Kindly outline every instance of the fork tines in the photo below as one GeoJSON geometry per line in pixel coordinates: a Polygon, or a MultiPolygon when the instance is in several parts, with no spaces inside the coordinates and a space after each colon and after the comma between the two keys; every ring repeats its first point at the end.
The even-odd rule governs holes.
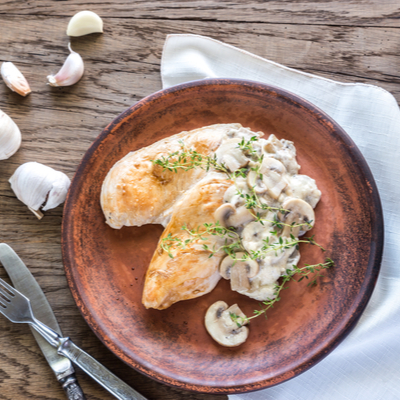
{"type": "Polygon", "coordinates": [[[10,297],[15,297],[15,292],[13,287],[0,278],[0,304],[3,308],[7,308],[7,303],[10,303],[10,297]]]}

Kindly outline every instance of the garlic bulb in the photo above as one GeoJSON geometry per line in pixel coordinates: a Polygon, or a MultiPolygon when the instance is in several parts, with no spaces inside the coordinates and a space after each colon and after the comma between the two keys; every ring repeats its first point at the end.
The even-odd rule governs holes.
{"type": "Polygon", "coordinates": [[[23,96],[27,96],[31,91],[28,82],[16,66],[11,62],[3,62],[1,69],[1,75],[4,81],[9,88],[13,91],[23,96]]]}
{"type": "Polygon", "coordinates": [[[67,30],[67,35],[76,37],[85,35],[93,33],[103,33],[103,22],[101,18],[95,13],[90,11],[81,11],[74,15],[71,19],[68,25],[67,30]]]}
{"type": "Polygon", "coordinates": [[[62,67],[59,72],[55,75],[51,75],[47,76],[48,82],[51,86],[59,87],[60,86],[68,86],[72,85],[76,83],[80,80],[83,75],[84,71],[84,64],[82,59],[80,55],[72,50],[69,43],[68,47],[70,51],[70,54],[64,63],[62,67]]]}
{"type": "Polygon", "coordinates": [[[64,173],[57,171],[52,168],[36,162],[28,162],[18,167],[9,180],[11,187],[18,199],[28,206],[28,207],[40,220],[43,216],[39,209],[44,203],[42,210],[46,210],[54,208],[65,201],[66,195],[70,185],[70,179],[64,173]]]}
{"type": "Polygon", "coordinates": [[[21,144],[21,135],[20,131],[18,127],[12,119],[6,114],[0,110],[0,160],[8,159],[10,157],[18,150],[21,144]]]}

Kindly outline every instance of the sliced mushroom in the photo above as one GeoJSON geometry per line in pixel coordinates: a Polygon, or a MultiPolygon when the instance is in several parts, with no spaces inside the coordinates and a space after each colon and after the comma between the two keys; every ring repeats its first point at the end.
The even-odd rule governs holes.
{"type": "Polygon", "coordinates": [[[237,207],[244,204],[244,200],[238,193],[238,189],[235,185],[231,185],[226,191],[224,195],[224,202],[229,203],[237,207]]]}
{"type": "Polygon", "coordinates": [[[228,221],[228,226],[237,227],[247,224],[255,218],[253,214],[245,206],[241,206],[237,208],[235,213],[230,216],[228,221]]]}
{"type": "Polygon", "coordinates": [[[269,157],[265,157],[262,162],[260,172],[250,171],[247,178],[247,182],[249,187],[253,187],[257,193],[263,193],[267,191],[272,198],[277,199],[283,190],[288,184],[284,176],[286,169],[284,165],[279,161],[273,158],[269,157]]]}
{"type": "Polygon", "coordinates": [[[214,218],[219,222],[221,226],[226,227],[237,227],[245,224],[253,220],[254,220],[254,216],[245,206],[241,206],[237,208],[232,205],[233,204],[228,203],[224,203],[216,210],[214,214],[214,218]]]}
{"type": "Polygon", "coordinates": [[[232,214],[236,213],[236,207],[233,205],[229,203],[225,203],[218,207],[214,213],[214,217],[216,221],[218,221],[220,225],[225,227],[229,226],[227,222],[232,214]]]}
{"type": "Polygon", "coordinates": [[[236,253],[236,257],[239,261],[235,260],[228,255],[221,262],[219,271],[221,275],[224,279],[230,279],[231,289],[239,292],[246,291],[250,289],[250,283],[249,279],[254,278],[259,271],[259,265],[257,261],[248,258],[242,261],[240,260],[245,257],[245,253],[239,252],[236,253]]]}
{"type": "Polygon", "coordinates": [[[216,154],[218,162],[223,164],[232,172],[244,167],[249,163],[249,159],[243,153],[239,146],[241,139],[239,138],[231,138],[223,142],[217,150],[216,154]]]}
{"type": "Polygon", "coordinates": [[[241,234],[242,242],[243,246],[248,252],[252,251],[256,251],[260,249],[264,245],[264,241],[266,238],[271,236],[272,224],[264,221],[264,225],[257,221],[253,221],[246,225],[241,234]]]}
{"type": "Polygon", "coordinates": [[[297,174],[300,167],[296,160],[296,150],[292,142],[284,139],[278,140],[275,135],[271,134],[263,148],[264,153],[271,157],[275,158],[283,163],[287,171],[290,175],[297,174]]]}
{"type": "Polygon", "coordinates": [[[282,222],[286,224],[282,232],[282,236],[290,237],[290,233],[296,237],[302,235],[307,231],[311,229],[314,224],[315,217],[313,208],[309,204],[303,200],[295,198],[287,198],[282,205],[282,209],[287,210],[285,213],[279,212],[278,217],[282,222]],[[297,225],[302,224],[301,227],[297,225]]]}
{"type": "Polygon", "coordinates": [[[225,192],[224,197],[224,202],[231,203],[232,203],[232,198],[236,196],[238,192],[238,190],[235,185],[231,185],[225,192]]]}
{"type": "Polygon", "coordinates": [[[227,347],[234,347],[244,343],[247,339],[250,330],[245,326],[238,327],[237,323],[232,319],[231,314],[234,314],[245,321],[246,317],[239,307],[235,304],[228,308],[228,304],[223,301],[218,301],[211,305],[208,309],[205,316],[205,326],[208,332],[215,341],[221,345],[227,347]]]}
{"type": "Polygon", "coordinates": [[[265,145],[263,149],[265,153],[270,154],[276,153],[275,152],[275,148],[273,144],[269,141],[265,144],[265,145]]]}
{"type": "Polygon", "coordinates": [[[258,173],[254,171],[250,171],[248,174],[247,179],[248,187],[253,188],[256,193],[263,193],[267,191],[267,187],[265,183],[264,182],[264,175],[260,173],[258,173]]]}
{"type": "Polygon", "coordinates": [[[271,264],[269,260],[264,259],[260,263],[260,272],[252,279],[251,284],[251,289],[245,293],[241,293],[251,298],[261,301],[265,301],[269,299],[274,299],[276,296],[276,285],[278,281],[282,274],[280,269],[276,266],[271,264]]]}

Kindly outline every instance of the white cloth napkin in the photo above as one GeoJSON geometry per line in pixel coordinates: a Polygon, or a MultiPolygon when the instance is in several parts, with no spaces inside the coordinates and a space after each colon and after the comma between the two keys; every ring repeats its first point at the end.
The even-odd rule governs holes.
{"type": "Polygon", "coordinates": [[[363,154],[372,171],[378,187],[383,205],[385,224],[385,246],[380,276],[372,297],[359,323],[348,337],[326,358],[308,371],[293,379],[271,388],[252,393],[230,396],[231,400],[344,400],[381,400],[400,399],[400,264],[399,260],[400,200],[400,110],[394,97],[388,92],[379,87],[358,83],[342,83],[298,71],[259,57],[250,53],[207,37],[187,34],[168,36],[164,47],[161,66],[162,81],[164,88],[188,81],[214,77],[247,79],[277,86],[299,95],[319,107],[339,123],[352,138],[363,154]]]}

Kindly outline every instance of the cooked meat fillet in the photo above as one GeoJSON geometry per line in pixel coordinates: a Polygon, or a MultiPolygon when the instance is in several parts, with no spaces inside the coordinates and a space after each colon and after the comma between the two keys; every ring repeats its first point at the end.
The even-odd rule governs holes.
{"type": "Polygon", "coordinates": [[[219,273],[218,268],[223,252],[218,253],[209,259],[210,252],[203,249],[204,243],[211,247],[221,245],[224,240],[214,236],[208,236],[207,242],[199,239],[191,243],[184,249],[174,245],[170,248],[173,258],[169,257],[168,252],[159,247],[161,243],[167,245],[173,242],[163,241],[169,234],[184,241],[190,237],[189,233],[181,229],[185,224],[189,230],[196,229],[206,223],[215,223],[214,211],[223,203],[224,193],[228,187],[232,185],[232,181],[226,179],[226,175],[215,173],[207,176],[187,192],[175,206],[171,219],[162,235],[157,249],[151,261],[146,277],[142,301],[146,308],[164,309],[176,302],[201,296],[211,291],[216,285],[221,277],[219,273]]]}
{"type": "Polygon", "coordinates": [[[180,170],[176,173],[168,171],[157,165],[153,165],[151,161],[181,150],[181,141],[183,140],[185,147],[196,151],[203,155],[210,155],[218,148],[223,138],[233,129],[238,129],[242,128],[240,124],[219,124],[177,134],[157,142],[152,145],[130,153],[115,164],[109,172],[103,183],[101,195],[101,205],[106,219],[106,223],[117,230],[123,226],[139,226],[150,223],[167,225],[171,215],[173,207],[182,196],[189,189],[206,175],[206,171],[199,168],[195,168],[189,171],[180,170]]]}

